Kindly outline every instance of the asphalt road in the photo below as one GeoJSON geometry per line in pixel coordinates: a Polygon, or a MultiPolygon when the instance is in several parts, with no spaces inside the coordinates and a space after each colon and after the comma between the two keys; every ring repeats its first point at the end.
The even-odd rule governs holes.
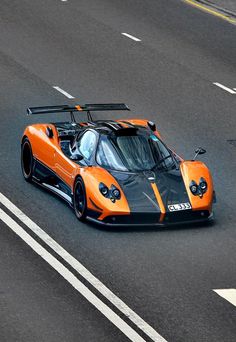
{"type": "MultiPolygon", "coordinates": [[[[168,341],[205,341],[234,342],[236,338],[236,307],[216,294],[213,289],[236,288],[236,221],[235,214],[236,192],[235,184],[236,166],[236,96],[213,84],[217,82],[231,89],[236,87],[235,63],[236,47],[236,27],[176,0],[122,1],[108,0],[77,0],[60,1],[2,0],[0,12],[0,179],[0,191],[43,229],[168,341]],[[25,115],[27,106],[74,103],[125,102],[132,110],[130,117],[148,118],[155,121],[165,141],[185,159],[193,157],[195,147],[202,146],[209,152],[201,158],[212,170],[218,200],[215,209],[215,225],[188,226],[169,229],[138,229],[106,230],[78,222],[70,208],[59,199],[24,181],[20,169],[20,140],[24,127],[33,122],[57,120],[57,116],[31,118],[25,115]],[[71,101],[52,87],[59,86],[77,99],[71,101]],[[142,40],[137,42],[122,35],[124,31],[142,40]]],[[[82,296],[51,267],[4,224],[0,222],[0,342],[77,341],[126,341],[127,337],[82,296]]],[[[145,341],[150,339],[123,315],[116,311],[145,341]]],[[[125,117],[128,113],[114,113],[112,118],[125,117]]],[[[7,215],[14,216],[1,205],[7,215]]],[[[90,287],[95,294],[100,295],[90,287]]],[[[113,309],[112,305],[103,299],[113,309]]]]}
{"type": "Polygon", "coordinates": [[[233,11],[231,12],[236,13],[236,5],[234,0],[207,0],[207,1],[211,6],[212,4],[217,6],[221,8],[222,9],[229,11],[233,11]]]}

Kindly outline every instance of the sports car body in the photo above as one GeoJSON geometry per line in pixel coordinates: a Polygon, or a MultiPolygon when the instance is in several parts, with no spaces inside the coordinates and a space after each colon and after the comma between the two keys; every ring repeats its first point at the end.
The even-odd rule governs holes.
{"type": "MultiPolygon", "coordinates": [[[[86,104],[88,105],[71,107],[67,105],[60,106],[36,107],[27,109],[28,114],[38,114],[68,112],[71,116],[71,121],[65,122],[35,124],[28,126],[24,132],[21,144],[21,162],[23,175],[26,181],[35,182],[66,200],[74,209],[76,216],[81,220],[88,220],[101,224],[110,226],[121,225],[165,225],[208,220],[212,218],[212,207],[214,195],[213,182],[209,169],[200,161],[194,160],[183,160],[163,142],[153,122],[146,120],[135,119],[119,120],[93,120],[91,111],[99,111],[130,110],[125,104],[86,104]],[[86,122],[76,122],[74,112],[87,112],[88,118],[86,122]]],[[[196,156],[205,152],[200,147],[196,152],[196,156]]]]}

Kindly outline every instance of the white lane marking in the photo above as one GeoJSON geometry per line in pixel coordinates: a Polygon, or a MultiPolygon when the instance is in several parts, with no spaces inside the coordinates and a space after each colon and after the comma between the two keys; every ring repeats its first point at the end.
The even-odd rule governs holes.
{"type": "Polygon", "coordinates": [[[95,288],[121,312],[140,329],[155,342],[166,342],[166,340],[155,330],[137,314],[130,308],[86,268],[76,259],[71,255],[61,246],[34,222],[17,207],[6,197],[0,192],[0,202],[19,219],[32,231],[63,259],[75,270],[95,288]]]}
{"type": "Polygon", "coordinates": [[[146,342],[145,340],[113,311],[105,304],[95,295],[80,281],[60,262],[35,240],[19,225],[9,216],[0,208],[0,219],[26,243],[41,257],[63,277],[69,283],[83,296],[93,305],[121,331],[132,341],[146,342]]]}
{"type": "Polygon", "coordinates": [[[142,40],[140,39],[135,37],[127,33],[120,33],[123,35],[135,41],[139,42],[142,40]]]}
{"type": "Polygon", "coordinates": [[[212,291],[216,292],[219,296],[220,296],[227,300],[228,301],[235,306],[236,306],[236,289],[216,289],[212,291]]]}
{"type": "Polygon", "coordinates": [[[213,84],[230,93],[231,94],[236,94],[236,92],[233,90],[217,82],[214,82],[213,84]]]}
{"type": "Polygon", "coordinates": [[[74,97],[59,87],[57,86],[53,86],[53,88],[57,90],[59,92],[66,96],[66,97],[70,99],[74,99],[74,97]]]}

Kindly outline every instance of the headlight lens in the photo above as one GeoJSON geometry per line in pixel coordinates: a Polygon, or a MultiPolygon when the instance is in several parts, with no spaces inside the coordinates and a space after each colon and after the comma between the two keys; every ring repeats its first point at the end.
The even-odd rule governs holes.
{"type": "Polygon", "coordinates": [[[205,179],[204,178],[200,178],[200,182],[199,185],[202,191],[205,192],[206,192],[207,188],[207,183],[205,179]]]}
{"type": "Polygon", "coordinates": [[[108,195],[109,191],[108,187],[103,183],[100,183],[99,185],[99,189],[102,194],[102,195],[106,197],[108,195]]]}
{"type": "Polygon", "coordinates": [[[118,189],[114,189],[112,192],[113,196],[117,199],[121,198],[120,197],[120,191],[118,189]]]}
{"type": "Polygon", "coordinates": [[[191,191],[194,193],[196,193],[198,189],[199,188],[195,185],[192,185],[191,187],[191,191]]]}
{"type": "Polygon", "coordinates": [[[191,181],[190,185],[190,189],[193,195],[197,195],[199,188],[198,190],[198,186],[196,182],[195,181],[191,181]]]}

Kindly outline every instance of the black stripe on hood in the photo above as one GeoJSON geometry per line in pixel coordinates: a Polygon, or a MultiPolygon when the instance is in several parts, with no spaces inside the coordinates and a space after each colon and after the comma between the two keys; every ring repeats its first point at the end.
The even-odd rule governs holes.
{"type": "Polygon", "coordinates": [[[169,205],[183,203],[190,203],[190,202],[186,189],[183,179],[182,175],[179,169],[173,169],[175,170],[170,170],[156,171],[155,174],[155,182],[156,184],[162,199],[164,205],[167,213],[169,211],[168,206],[169,205]]]}
{"type": "Polygon", "coordinates": [[[109,170],[109,171],[116,180],[120,186],[124,193],[128,202],[131,213],[160,213],[160,208],[157,201],[150,182],[147,178],[143,173],[132,173],[109,170]]]}

